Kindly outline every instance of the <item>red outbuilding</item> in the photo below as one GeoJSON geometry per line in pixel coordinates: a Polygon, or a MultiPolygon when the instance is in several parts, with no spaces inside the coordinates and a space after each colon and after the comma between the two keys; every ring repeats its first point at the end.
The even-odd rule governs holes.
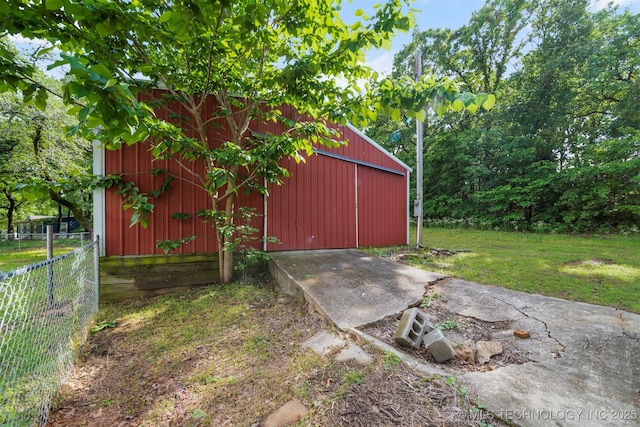
{"type": "MultiPolygon", "coordinates": [[[[282,244],[264,244],[263,249],[270,251],[332,249],[408,244],[409,200],[409,167],[350,124],[336,127],[344,144],[337,148],[317,147],[314,154],[298,164],[291,158],[282,159],[282,164],[291,172],[282,185],[268,185],[269,195],[239,193],[237,205],[253,207],[258,215],[251,224],[259,230],[260,236],[276,237],[282,244]]],[[[95,232],[101,236],[103,255],[109,258],[149,255],[164,256],[163,250],[155,246],[157,241],[196,236],[195,240],[171,252],[179,254],[205,254],[217,252],[216,236],[211,224],[204,222],[195,213],[211,206],[207,194],[193,185],[191,176],[175,162],[154,160],[147,144],[139,143],[113,151],[95,147],[94,172],[99,175],[119,173],[126,179],[132,179],[144,194],[161,187],[166,177],[161,174],[155,175],[149,171],[164,170],[176,178],[170,182],[170,189],[153,200],[154,208],[148,227],[130,226],[132,211],[123,209],[123,201],[116,188],[97,191],[94,198],[95,232]],[[187,219],[172,218],[171,214],[178,212],[193,214],[187,219]]],[[[285,131],[281,124],[256,124],[253,131],[261,133],[285,131]]],[[[199,173],[203,171],[203,165],[192,164],[199,173]]],[[[283,109],[283,114],[295,115],[295,111],[283,109]]]]}

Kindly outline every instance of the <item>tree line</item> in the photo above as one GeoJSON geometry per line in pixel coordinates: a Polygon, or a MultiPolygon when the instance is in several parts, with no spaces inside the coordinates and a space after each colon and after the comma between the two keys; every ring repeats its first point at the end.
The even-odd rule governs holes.
{"type": "MultiPolygon", "coordinates": [[[[0,230],[6,230],[10,235],[16,230],[15,223],[17,219],[33,215],[49,215],[58,217],[58,230],[63,217],[72,215],[85,230],[91,232],[92,228],[91,215],[92,178],[91,173],[92,158],[91,141],[67,134],[67,128],[78,122],[67,114],[65,107],[60,99],[52,98],[45,109],[39,109],[24,100],[24,93],[6,92],[0,94],[0,230]]],[[[60,88],[60,82],[39,72],[38,79],[52,88],[60,88]]],[[[4,48],[12,48],[6,42],[4,48]]]]}
{"type": "MultiPolygon", "coordinates": [[[[424,216],[433,220],[449,219],[502,228],[577,232],[603,230],[637,230],[640,223],[640,78],[640,15],[610,5],[598,11],[588,0],[490,0],[462,27],[456,30],[440,29],[414,32],[411,43],[394,57],[394,75],[413,76],[415,51],[420,48],[425,70],[454,78],[470,91],[495,93],[498,101],[493,109],[476,114],[429,114],[424,139],[424,216]]],[[[414,125],[412,119],[396,120],[382,115],[368,130],[369,134],[410,165],[415,165],[414,125]]]]}
{"type": "MultiPolygon", "coordinates": [[[[375,121],[380,113],[396,116],[423,117],[425,105],[430,102],[439,113],[487,110],[495,104],[494,94],[462,92],[455,81],[445,76],[425,75],[418,81],[401,75],[382,79],[363,61],[368,49],[390,47],[393,33],[413,29],[413,17],[406,0],[388,0],[373,7],[371,11],[357,10],[352,24],[344,23],[341,13],[342,0],[245,0],[214,2],[204,0],[131,2],[121,1],[87,3],[65,0],[30,2],[11,0],[0,5],[0,92],[16,93],[32,111],[48,112],[53,98],[60,98],[75,121],[68,128],[72,135],[99,140],[108,150],[142,142],[153,153],[154,159],[172,162],[180,167],[191,184],[205,192],[211,208],[200,212],[171,212],[176,217],[209,222],[218,245],[221,281],[230,281],[233,274],[233,252],[237,248],[238,220],[241,212],[237,196],[241,190],[266,193],[266,183],[281,183],[288,173],[279,162],[285,156],[300,161],[311,154],[314,143],[333,147],[338,143],[332,123],[353,122],[361,126],[375,121]],[[64,71],[66,77],[57,88],[39,79],[36,66],[20,57],[10,45],[9,37],[46,40],[49,44],[38,54],[55,53],[58,59],[48,67],[64,71]],[[257,133],[255,123],[279,122],[286,130],[281,133],[257,133]],[[299,118],[284,117],[278,107],[285,104],[296,108],[299,118]],[[162,88],[164,95],[154,96],[156,88],[162,88]],[[204,172],[193,165],[204,165],[204,172]]],[[[139,189],[136,176],[110,176],[89,185],[117,186],[125,208],[133,210],[132,225],[145,226],[152,218],[156,195],[139,189]]],[[[156,241],[156,245],[172,251],[197,236],[181,236],[176,241],[156,241]]],[[[171,191],[168,180],[164,190],[171,191]]]]}

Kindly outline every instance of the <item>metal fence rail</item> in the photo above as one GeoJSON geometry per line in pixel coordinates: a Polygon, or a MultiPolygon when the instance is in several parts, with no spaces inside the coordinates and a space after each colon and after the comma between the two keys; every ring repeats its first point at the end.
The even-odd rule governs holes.
{"type": "Polygon", "coordinates": [[[0,274],[0,425],[22,426],[43,425],[47,420],[51,400],[73,367],[78,347],[86,337],[89,327],[98,308],[98,245],[95,241],[71,252],[46,261],[19,268],[8,273],[0,274]]]}

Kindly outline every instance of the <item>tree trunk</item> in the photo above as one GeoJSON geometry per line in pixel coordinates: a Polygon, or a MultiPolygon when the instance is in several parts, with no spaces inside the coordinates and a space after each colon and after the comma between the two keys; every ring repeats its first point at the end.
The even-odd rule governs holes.
{"type": "MultiPolygon", "coordinates": [[[[219,230],[216,223],[216,234],[218,247],[219,263],[219,275],[221,283],[230,283],[233,279],[233,269],[234,265],[233,258],[233,249],[229,249],[229,247],[233,242],[234,237],[233,234],[229,236],[219,230]]],[[[225,216],[223,226],[229,228],[233,225],[235,209],[234,210],[235,198],[235,194],[232,193],[225,198],[225,204],[224,208],[225,216]]],[[[219,199],[212,197],[213,212],[217,212],[221,211],[219,199]]]]}
{"type": "Polygon", "coordinates": [[[7,210],[7,230],[8,234],[12,234],[14,231],[14,226],[13,222],[14,214],[17,209],[17,205],[15,200],[7,191],[3,191],[9,203],[7,210]]]}
{"type": "Polygon", "coordinates": [[[218,233],[218,245],[219,265],[219,269],[220,281],[223,283],[230,283],[233,279],[233,250],[224,250],[224,249],[233,237],[229,237],[218,233]]]}
{"type": "Polygon", "coordinates": [[[62,231],[62,205],[58,204],[58,208],[57,227],[57,233],[61,233],[62,231]]]}
{"type": "MultiPolygon", "coordinates": [[[[234,266],[233,253],[233,249],[224,250],[224,248],[229,246],[233,242],[234,236],[232,235],[224,235],[222,239],[222,245],[219,249],[220,263],[220,278],[222,283],[230,283],[233,279],[234,266]]],[[[232,226],[234,221],[235,205],[235,194],[231,193],[225,200],[225,225],[232,226]]]]}
{"type": "Polygon", "coordinates": [[[77,221],[84,227],[87,232],[92,233],[93,231],[93,225],[91,220],[85,216],[80,207],[76,204],[67,200],[59,194],[53,190],[49,188],[49,194],[52,200],[61,205],[70,209],[74,216],[77,221]]]}
{"type": "Polygon", "coordinates": [[[230,283],[233,279],[233,252],[231,251],[219,250],[220,261],[219,265],[220,269],[220,279],[222,283],[230,283]]]}

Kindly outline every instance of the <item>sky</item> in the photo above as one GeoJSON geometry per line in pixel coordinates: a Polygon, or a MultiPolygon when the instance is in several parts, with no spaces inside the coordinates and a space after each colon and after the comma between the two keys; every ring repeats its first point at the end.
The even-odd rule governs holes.
{"type": "MultiPolygon", "coordinates": [[[[419,11],[415,13],[415,22],[418,29],[422,31],[431,28],[447,28],[456,29],[467,23],[471,17],[473,12],[481,8],[486,0],[415,0],[410,7],[419,11]]],[[[382,74],[391,72],[393,64],[393,56],[411,41],[411,32],[407,33],[398,33],[392,41],[392,50],[383,49],[367,52],[367,65],[382,74]]],[[[381,3],[381,0],[343,0],[342,9],[342,19],[348,24],[356,9],[361,9],[373,16],[373,6],[377,3],[381,3]]]]}
{"type": "MultiPolygon", "coordinates": [[[[457,29],[468,22],[474,11],[478,10],[485,4],[485,0],[415,0],[412,4],[412,8],[420,11],[415,14],[415,22],[418,29],[422,31],[432,28],[444,28],[457,29]]],[[[399,33],[393,38],[391,50],[377,50],[368,52],[366,56],[367,64],[379,73],[391,73],[394,55],[410,42],[412,33],[399,33]]],[[[344,14],[342,17],[345,22],[349,22],[349,17],[353,16],[356,9],[362,9],[371,14],[373,10],[373,5],[382,1],[380,0],[353,0],[350,4],[348,0],[343,0],[342,10],[344,14]]],[[[614,0],[613,2],[623,9],[627,8],[633,13],[640,13],[640,0],[614,0]]],[[[593,0],[593,9],[598,10],[604,8],[611,0],[593,0]]]]}

